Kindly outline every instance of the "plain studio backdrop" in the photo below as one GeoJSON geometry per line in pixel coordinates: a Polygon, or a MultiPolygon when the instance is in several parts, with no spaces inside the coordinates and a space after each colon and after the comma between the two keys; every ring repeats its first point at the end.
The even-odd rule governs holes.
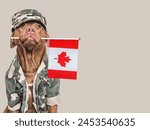
{"type": "Polygon", "coordinates": [[[12,49],[9,48],[9,44],[11,33],[11,19],[14,13],[23,9],[29,8],[33,8],[38,10],[46,17],[48,25],[48,31],[51,37],[59,37],[68,38],[81,37],[79,48],[78,71],[78,80],[61,80],[61,87],[60,91],[61,97],[61,102],[59,106],[59,112],[150,112],[150,6],[150,0],[61,0],[12,0],[14,1],[4,0],[0,6],[0,84],[0,111],[1,113],[7,104],[5,88],[5,73],[16,53],[16,48],[12,49]]]}

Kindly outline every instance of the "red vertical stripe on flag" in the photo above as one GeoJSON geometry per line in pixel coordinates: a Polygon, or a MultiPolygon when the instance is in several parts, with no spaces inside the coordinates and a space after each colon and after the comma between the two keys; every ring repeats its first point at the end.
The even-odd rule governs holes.
{"type": "Polygon", "coordinates": [[[48,78],[56,78],[69,79],[77,79],[77,72],[75,71],[70,71],[56,70],[50,70],[49,68],[48,73],[48,78]]]}
{"type": "Polygon", "coordinates": [[[62,39],[51,39],[49,40],[50,46],[49,44],[50,47],[61,48],[65,48],[78,49],[78,41],[80,40],[68,40],[64,39],[66,40],[62,39]]]}

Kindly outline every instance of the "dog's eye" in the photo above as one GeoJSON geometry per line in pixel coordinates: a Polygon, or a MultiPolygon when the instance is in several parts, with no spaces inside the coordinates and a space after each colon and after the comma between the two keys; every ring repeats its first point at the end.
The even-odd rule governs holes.
{"type": "Polygon", "coordinates": [[[19,28],[23,28],[25,24],[21,24],[19,27],[19,28]]]}
{"type": "Polygon", "coordinates": [[[22,24],[20,27],[21,28],[23,28],[22,24]]]}
{"type": "Polygon", "coordinates": [[[41,28],[41,25],[39,24],[37,24],[37,28],[41,28]]]}

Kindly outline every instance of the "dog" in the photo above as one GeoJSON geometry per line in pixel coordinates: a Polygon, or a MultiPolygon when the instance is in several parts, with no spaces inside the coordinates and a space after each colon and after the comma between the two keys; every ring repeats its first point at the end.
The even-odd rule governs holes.
{"type": "Polygon", "coordinates": [[[8,101],[8,105],[4,111],[4,113],[13,113],[11,112],[20,113],[27,113],[46,112],[50,113],[55,112],[57,112],[58,99],[59,95],[59,89],[60,83],[59,79],[48,79],[47,77],[47,73],[48,61],[46,51],[46,47],[48,43],[48,40],[41,38],[45,38],[49,37],[48,33],[46,29],[46,23],[45,21],[43,22],[44,17],[36,10],[30,9],[25,9],[15,14],[13,19],[17,21],[14,25],[12,29],[12,38],[14,37],[17,39],[11,39],[10,42],[10,47],[13,48],[17,45],[17,54],[10,67],[6,73],[6,90],[8,101]],[[17,25],[18,20],[19,21],[21,22],[17,25]],[[26,20],[22,19],[26,17],[26,20]]]}

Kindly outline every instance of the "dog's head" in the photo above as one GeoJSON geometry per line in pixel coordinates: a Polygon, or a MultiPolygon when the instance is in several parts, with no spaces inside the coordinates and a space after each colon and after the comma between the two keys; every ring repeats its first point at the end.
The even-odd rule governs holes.
{"type": "Polygon", "coordinates": [[[11,49],[17,45],[19,47],[24,47],[26,50],[31,51],[39,44],[45,46],[48,42],[48,40],[44,40],[40,38],[45,38],[49,37],[49,36],[46,30],[46,23],[45,19],[40,13],[35,10],[30,9],[24,10],[23,10],[17,13],[13,16],[12,23],[12,37],[19,37],[19,39],[11,39],[10,44],[11,49]]]}

